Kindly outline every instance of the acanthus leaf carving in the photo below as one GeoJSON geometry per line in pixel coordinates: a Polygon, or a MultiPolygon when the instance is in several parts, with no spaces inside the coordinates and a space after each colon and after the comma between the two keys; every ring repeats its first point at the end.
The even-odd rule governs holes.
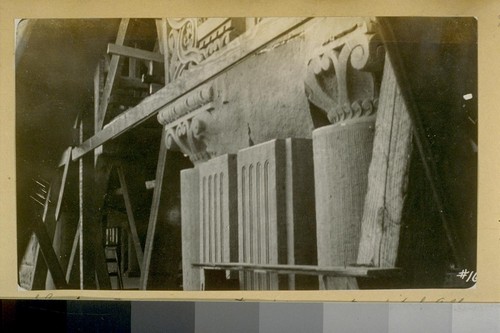
{"type": "Polygon", "coordinates": [[[331,123],[335,123],[343,121],[354,121],[360,118],[370,117],[374,115],[376,111],[384,61],[385,49],[376,31],[376,23],[367,20],[362,26],[358,26],[347,33],[328,41],[318,49],[315,56],[308,61],[305,83],[305,92],[309,101],[323,112],[331,123]]]}

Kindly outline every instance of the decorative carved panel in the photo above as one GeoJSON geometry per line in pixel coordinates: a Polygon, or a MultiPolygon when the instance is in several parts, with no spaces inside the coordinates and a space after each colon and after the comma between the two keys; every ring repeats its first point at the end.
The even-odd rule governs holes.
{"type": "Polygon", "coordinates": [[[167,20],[169,25],[168,44],[170,59],[169,73],[172,79],[182,76],[184,72],[189,70],[203,61],[222,48],[245,30],[245,18],[189,18],[175,19],[171,18],[167,20]]]}

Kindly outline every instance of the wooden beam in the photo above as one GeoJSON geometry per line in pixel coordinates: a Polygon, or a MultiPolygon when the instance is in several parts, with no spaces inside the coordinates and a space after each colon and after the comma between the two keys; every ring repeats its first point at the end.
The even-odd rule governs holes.
{"type": "Polygon", "coordinates": [[[131,234],[134,247],[138,262],[141,265],[143,261],[143,253],[140,242],[137,230],[135,221],[132,207],[129,195],[126,181],[125,176],[123,170],[120,165],[117,170],[124,200],[127,214],[128,218],[128,223],[130,234],[131,234]]]}
{"type": "Polygon", "coordinates": [[[120,82],[120,87],[127,88],[129,88],[141,90],[146,90],[150,89],[148,84],[143,82],[140,78],[125,77],[121,76],[119,80],[120,82]]]}
{"type": "Polygon", "coordinates": [[[65,277],[57,256],[52,245],[49,235],[44,224],[40,219],[34,223],[34,231],[38,241],[40,248],[48,269],[51,275],[55,285],[57,289],[62,289],[67,288],[65,277]]]}
{"type": "Polygon", "coordinates": [[[397,268],[384,268],[360,266],[343,266],[329,267],[306,265],[265,264],[235,263],[193,263],[192,266],[207,270],[224,270],[247,271],[252,271],[258,273],[296,274],[309,275],[326,275],[336,277],[365,277],[369,278],[390,277],[401,274],[401,269],[397,268]]]}
{"type": "Polygon", "coordinates": [[[107,53],[109,54],[123,56],[135,59],[149,61],[154,61],[160,63],[164,63],[164,57],[159,53],[148,51],[126,46],[109,43],[107,47],[107,53]]]}
{"type": "MultiPolygon", "coordinates": [[[[101,129],[104,121],[109,101],[114,84],[115,78],[118,71],[120,56],[118,55],[113,55],[110,62],[110,65],[101,99],[100,98],[99,110],[96,121],[97,128],[101,129]]],[[[115,45],[122,45],[124,42],[127,29],[130,19],[126,18],[121,20],[115,45]]]]}
{"type": "Polygon", "coordinates": [[[75,160],[109,140],[114,138],[158,113],[162,107],[176,100],[190,91],[206,82],[253,53],[261,47],[285,34],[299,25],[310,19],[306,18],[283,18],[278,20],[264,20],[251,31],[245,33],[233,41],[212,60],[204,62],[190,72],[166,86],[153,95],[146,98],[138,105],[119,115],[98,133],[84,142],[73,150],[72,159],[75,160]]]}
{"type": "Polygon", "coordinates": [[[68,265],[66,271],[65,280],[66,278],[67,283],[69,283],[70,278],[73,265],[75,256],[77,251],[77,248],[79,243],[81,231],[81,220],[79,220],[77,227],[76,233],[73,241],[72,248],[69,259],[68,265]]]}
{"type": "Polygon", "coordinates": [[[361,225],[361,233],[357,263],[379,267],[395,267],[400,235],[400,228],[404,202],[407,190],[413,132],[412,123],[407,110],[406,105],[395,76],[390,59],[386,56],[376,121],[372,158],[368,175],[368,185],[361,225]]]}
{"type": "Polygon", "coordinates": [[[100,105],[101,83],[101,76],[104,75],[103,70],[103,65],[102,60],[99,60],[96,67],[94,74],[93,85],[94,83],[94,130],[96,133],[101,129],[98,120],[99,119],[100,105]]]}
{"type": "Polygon", "coordinates": [[[60,214],[61,207],[65,189],[68,172],[69,167],[71,160],[71,152],[72,148],[68,147],[65,152],[64,155],[64,166],[61,184],[59,191],[55,213],[55,220],[58,221],[60,214]]]}
{"type": "Polygon", "coordinates": [[[142,263],[140,284],[139,289],[146,290],[148,281],[151,257],[152,253],[156,226],[159,211],[164,173],[166,163],[167,151],[165,141],[165,132],[163,130],[160,145],[160,147],[155,180],[156,182],[154,189],[149,221],[145,246],[144,255],[142,263]]]}

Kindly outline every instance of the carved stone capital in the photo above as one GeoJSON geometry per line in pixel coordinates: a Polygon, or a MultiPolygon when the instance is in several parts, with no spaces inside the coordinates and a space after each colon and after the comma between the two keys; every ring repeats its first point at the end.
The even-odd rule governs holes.
{"type": "Polygon", "coordinates": [[[385,49],[376,30],[376,24],[369,20],[353,29],[334,36],[320,47],[309,61],[307,65],[307,72],[305,80],[305,92],[309,102],[325,114],[331,123],[335,123],[343,121],[355,121],[360,118],[373,116],[376,111],[384,61],[385,49]]]}
{"type": "Polygon", "coordinates": [[[210,116],[207,110],[192,118],[186,119],[179,122],[173,126],[166,126],[165,142],[167,149],[181,152],[189,157],[193,163],[197,164],[199,162],[207,160],[211,158],[212,154],[206,151],[207,146],[205,142],[205,136],[207,125],[207,118],[210,116]]]}

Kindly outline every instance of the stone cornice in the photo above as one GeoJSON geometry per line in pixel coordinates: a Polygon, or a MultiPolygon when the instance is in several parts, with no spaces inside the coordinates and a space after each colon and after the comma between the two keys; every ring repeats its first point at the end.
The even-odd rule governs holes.
{"type": "Polygon", "coordinates": [[[160,123],[165,126],[186,115],[195,110],[200,108],[209,103],[213,101],[214,97],[214,91],[211,83],[191,92],[172,103],[163,108],[158,114],[157,118],[160,123]]]}

